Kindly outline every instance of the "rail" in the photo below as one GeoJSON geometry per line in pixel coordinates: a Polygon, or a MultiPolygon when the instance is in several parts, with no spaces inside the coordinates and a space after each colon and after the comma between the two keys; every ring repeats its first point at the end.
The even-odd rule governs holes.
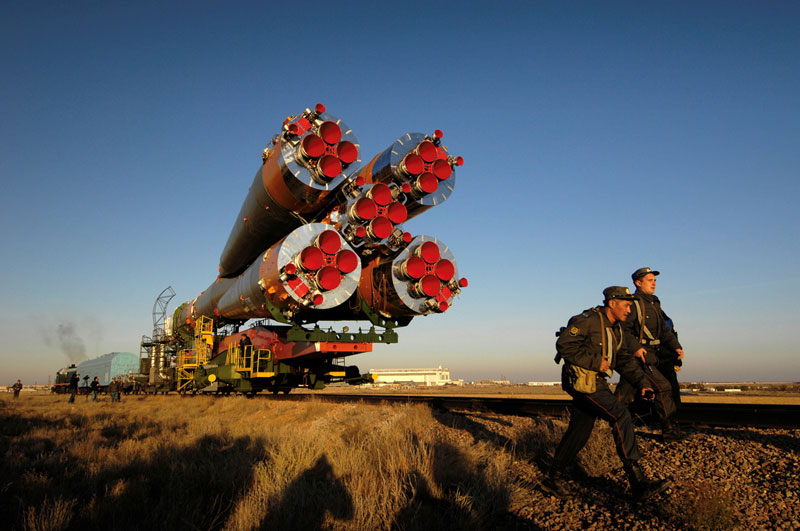
{"type": "MultiPolygon", "coordinates": [[[[427,404],[432,408],[477,411],[488,411],[499,414],[553,417],[561,417],[567,413],[571,400],[565,399],[490,398],[482,397],[452,397],[420,395],[371,395],[354,394],[312,393],[268,398],[280,400],[300,400],[312,397],[317,400],[340,402],[361,402],[373,404],[384,403],[414,403],[427,404]]],[[[800,405],[683,403],[680,408],[677,419],[680,423],[695,426],[720,426],[737,427],[800,429],[800,405]]]]}

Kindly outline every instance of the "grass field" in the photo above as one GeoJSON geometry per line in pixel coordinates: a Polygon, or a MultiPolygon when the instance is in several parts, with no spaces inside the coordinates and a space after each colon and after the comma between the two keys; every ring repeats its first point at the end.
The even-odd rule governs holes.
{"type": "Polygon", "coordinates": [[[541,419],[474,413],[432,411],[425,405],[334,404],[320,400],[285,401],[231,397],[127,396],[113,405],[105,395],[96,403],[80,395],[72,405],[64,395],[29,394],[16,399],[0,395],[0,521],[5,529],[33,530],[88,529],[277,529],[388,530],[633,528],[648,529],[727,529],[744,513],[757,526],[774,524],[796,499],[789,485],[795,484],[797,432],[757,434],[740,430],[707,430],[678,447],[658,444],[646,430],[640,442],[646,451],[645,466],[658,475],[675,475],[676,487],[662,505],[631,505],[608,425],[599,422],[579,461],[593,486],[578,491],[575,499],[563,503],[537,490],[566,424],[565,419],[541,419]],[[755,465],[770,479],[763,486],[750,471],[755,465]],[[748,496],[762,496],[768,501],[753,503],[748,496]],[[732,466],[734,460],[755,460],[732,466]],[[687,492],[696,493],[687,506],[687,492]],[[712,464],[722,456],[725,466],[712,464]]]}
{"type": "Polygon", "coordinates": [[[126,397],[117,405],[105,398],[96,404],[80,396],[73,406],[64,396],[24,396],[18,400],[2,397],[0,519],[14,529],[392,529],[418,529],[416,522],[421,515],[427,529],[482,528],[489,522],[501,521],[510,511],[517,492],[510,470],[511,455],[485,443],[444,439],[436,429],[439,423],[426,406],[335,405],[316,401],[280,402],[239,397],[221,398],[196,397],[183,399],[174,396],[126,397]]]}

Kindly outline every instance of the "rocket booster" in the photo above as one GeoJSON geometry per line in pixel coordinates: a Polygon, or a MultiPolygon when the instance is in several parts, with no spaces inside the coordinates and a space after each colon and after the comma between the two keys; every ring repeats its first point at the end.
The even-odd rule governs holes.
{"type": "Polygon", "coordinates": [[[351,129],[339,119],[326,113],[324,105],[318,104],[313,111],[308,109],[301,115],[287,118],[280,134],[274,137],[271,144],[262,155],[263,163],[257,172],[220,257],[219,276],[225,278],[237,276],[244,271],[261,252],[295,228],[316,217],[333,197],[335,192],[347,178],[346,172],[360,162],[359,145],[351,129]]]}
{"type": "Polygon", "coordinates": [[[364,269],[359,287],[359,294],[368,305],[387,318],[445,312],[452,304],[453,300],[469,282],[464,278],[459,278],[457,264],[452,252],[441,240],[431,236],[418,235],[402,251],[391,257],[382,257],[372,261],[364,269]]]}
{"type": "Polygon", "coordinates": [[[444,243],[432,236],[415,236],[403,230],[403,222],[450,198],[455,186],[455,167],[463,164],[463,158],[450,155],[441,143],[442,131],[436,130],[433,135],[408,132],[357,172],[361,149],[351,129],[341,120],[327,113],[320,103],[314,109],[287,118],[267,149],[221,254],[218,278],[202,294],[175,310],[174,324],[192,326],[201,315],[223,322],[235,322],[255,318],[275,318],[278,311],[289,322],[312,322],[323,319],[360,319],[363,304],[387,319],[446,312],[468,281],[459,277],[455,256],[444,243]]]}
{"type": "Polygon", "coordinates": [[[270,305],[288,317],[292,317],[315,310],[323,310],[339,305],[355,293],[361,273],[361,261],[353,250],[329,224],[311,223],[297,228],[284,238],[272,245],[262,254],[239,276],[232,278],[218,278],[206,291],[183,307],[176,322],[191,324],[199,317],[222,318],[230,321],[272,317],[270,305]]]}
{"type": "Polygon", "coordinates": [[[373,158],[357,175],[367,183],[379,183],[394,184],[402,190],[409,218],[414,217],[431,208],[445,201],[451,196],[455,186],[455,167],[463,165],[463,158],[449,155],[446,148],[440,143],[444,133],[437,129],[431,137],[420,133],[408,133],[398,139],[384,151],[373,158]]]}

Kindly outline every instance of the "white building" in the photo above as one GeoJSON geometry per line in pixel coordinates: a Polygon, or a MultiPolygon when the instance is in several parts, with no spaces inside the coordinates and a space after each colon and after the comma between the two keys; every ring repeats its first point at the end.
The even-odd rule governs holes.
{"type": "Polygon", "coordinates": [[[375,381],[376,385],[400,384],[408,384],[438,386],[457,383],[450,380],[450,372],[448,368],[443,368],[441,365],[437,368],[420,368],[398,369],[371,369],[369,372],[375,376],[375,381]]]}

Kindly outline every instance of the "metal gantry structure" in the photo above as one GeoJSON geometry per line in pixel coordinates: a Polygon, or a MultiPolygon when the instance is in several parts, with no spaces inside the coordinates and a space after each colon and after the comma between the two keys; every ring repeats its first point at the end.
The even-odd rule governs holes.
{"type": "Polygon", "coordinates": [[[143,335],[140,345],[140,371],[142,382],[152,390],[162,389],[166,391],[171,389],[174,378],[171,368],[175,354],[175,346],[165,328],[167,317],[167,307],[176,294],[172,287],[168,286],[159,294],[154,303],[152,313],[153,327],[152,336],[143,335]]]}

